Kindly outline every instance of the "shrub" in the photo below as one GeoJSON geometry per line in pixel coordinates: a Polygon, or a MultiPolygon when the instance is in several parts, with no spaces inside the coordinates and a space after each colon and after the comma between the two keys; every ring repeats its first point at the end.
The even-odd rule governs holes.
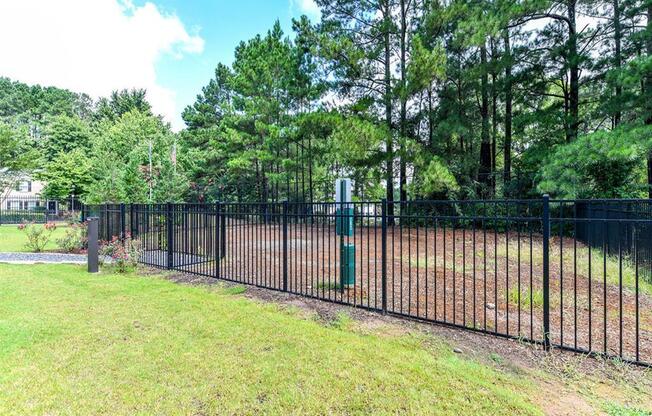
{"type": "Polygon", "coordinates": [[[62,219],[70,226],[74,226],[72,225],[80,224],[79,223],[81,219],[81,212],[67,211],[62,213],[62,219]]]}
{"type": "Polygon", "coordinates": [[[87,248],[88,239],[87,234],[87,222],[80,223],[72,222],[62,237],[56,240],[57,244],[64,252],[73,253],[81,252],[87,248]]]}
{"type": "Polygon", "coordinates": [[[33,223],[23,223],[18,226],[18,229],[26,233],[28,242],[24,245],[27,249],[33,252],[42,252],[49,241],[53,232],[56,230],[56,223],[50,222],[40,226],[36,225],[33,223]]]}
{"type": "Polygon", "coordinates": [[[119,273],[125,273],[136,268],[141,254],[140,241],[136,239],[132,239],[128,233],[124,239],[114,236],[110,242],[102,241],[100,248],[100,257],[102,258],[106,256],[110,257],[112,260],[111,266],[119,273]]]}

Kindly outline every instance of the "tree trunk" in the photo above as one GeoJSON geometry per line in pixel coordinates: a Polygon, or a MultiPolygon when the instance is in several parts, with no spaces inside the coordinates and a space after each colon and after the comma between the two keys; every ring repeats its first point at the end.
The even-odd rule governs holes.
{"type": "MultiPolygon", "coordinates": [[[[385,103],[385,118],[387,129],[386,152],[387,152],[386,179],[387,183],[386,196],[387,201],[391,203],[388,206],[388,215],[393,216],[394,207],[392,203],[394,199],[393,164],[394,160],[393,149],[393,139],[392,122],[391,118],[392,114],[391,79],[390,61],[391,57],[389,28],[385,28],[384,39],[384,69],[385,95],[384,99],[385,103]]],[[[385,20],[391,18],[388,1],[384,2],[385,9],[383,12],[385,20]]]]}
{"type": "MultiPolygon", "coordinates": [[[[460,75],[458,79],[457,88],[458,112],[458,120],[463,120],[464,113],[463,108],[462,86],[463,81],[460,75]]],[[[465,150],[465,145],[464,134],[459,134],[459,151],[463,154],[465,150]]]]}
{"type": "Polygon", "coordinates": [[[401,78],[400,101],[400,201],[407,201],[407,191],[406,186],[407,182],[406,173],[406,158],[405,145],[407,128],[406,130],[406,103],[407,99],[405,90],[406,84],[406,36],[407,30],[406,9],[405,0],[400,0],[401,13],[400,40],[400,64],[401,78]]]}
{"type": "Polygon", "coordinates": [[[496,163],[497,119],[497,90],[496,86],[497,82],[497,75],[495,66],[497,53],[495,42],[493,38],[491,40],[491,55],[492,53],[491,62],[492,63],[491,70],[491,75],[492,79],[491,88],[492,110],[492,126],[491,149],[491,174],[490,179],[491,195],[495,197],[496,185],[496,163]]]}
{"type": "Polygon", "coordinates": [[[579,125],[579,58],[577,46],[576,17],[576,0],[568,0],[568,14],[567,12],[569,30],[568,43],[568,64],[570,76],[569,97],[569,113],[568,128],[566,138],[567,142],[572,142],[577,138],[579,125]]]}
{"type": "Polygon", "coordinates": [[[504,128],[505,132],[504,143],[504,187],[507,187],[511,179],[511,162],[512,128],[512,62],[509,30],[507,28],[504,33],[505,61],[506,59],[505,68],[505,115],[504,128]]]}
{"type": "Polygon", "coordinates": [[[481,191],[484,197],[487,195],[487,190],[489,182],[489,177],[491,166],[491,155],[489,131],[489,107],[488,86],[487,55],[486,45],[483,44],[480,49],[481,55],[481,69],[482,73],[481,78],[481,111],[482,127],[481,136],[480,159],[480,166],[478,176],[478,182],[483,185],[481,191]]]}
{"type": "MultiPolygon", "coordinates": [[[[613,16],[615,52],[614,53],[614,67],[618,69],[622,66],[621,48],[621,40],[622,36],[621,32],[620,9],[619,0],[613,0],[614,16],[613,16]]],[[[621,119],[620,102],[622,91],[619,81],[616,81],[615,92],[615,105],[618,106],[613,117],[613,127],[617,127],[620,123],[621,119]]]]}
{"type": "Polygon", "coordinates": [[[433,150],[434,148],[434,129],[433,125],[432,102],[432,86],[429,86],[428,91],[428,118],[429,128],[428,135],[429,141],[428,141],[430,149],[433,150]]]}
{"type": "MultiPolygon", "coordinates": [[[[645,125],[652,125],[652,71],[648,69],[647,73],[645,75],[645,79],[644,84],[645,88],[644,93],[645,101],[645,125]]],[[[652,2],[649,1],[647,9],[646,47],[647,58],[652,57],[652,2]]],[[[647,162],[648,184],[648,198],[652,199],[652,150],[648,154],[647,162]]]]}
{"type": "Polygon", "coordinates": [[[309,179],[309,203],[313,204],[314,200],[314,196],[313,187],[314,187],[313,180],[313,166],[312,145],[312,141],[310,135],[308,138],[308,150],[309,168],[308,166],[309,172],[308,171],[309,179]]]}

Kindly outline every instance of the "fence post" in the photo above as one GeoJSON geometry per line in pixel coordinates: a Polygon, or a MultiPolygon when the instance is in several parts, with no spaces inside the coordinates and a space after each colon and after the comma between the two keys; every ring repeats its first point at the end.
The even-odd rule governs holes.
{"type": "Polygon", "coordinates": [[[124,203],[120,203],[120,221],[121,239],[124,239],[126,236],[126,208],[124,203]]]}
{"type": "Polygon", "coordinates": [[[81,206],[81,216],[80,214],[81,223],[84,223],[86,220],[86,205],[82,203],[81,206]]]}
{"type": "Polygon", "coordinates": [[[288,200],[283,201],[283,291],[287,292],[288,288],[288,266],[287,268],[288,260],[288,252],[287,248],[288,238],[288,200]]]}
{"type": "Polygon", "coordinates": [[[221,210],[225,212],[220,213],[219,217],[220,221],[220,258],[224,258],[227,252],[226,239],[227,235],[226,231],[227,229],[226,224],[226,209],[224,205],[220,205],[221,210]]]}
{"type": "Polygon", "coordinates": [[[546,350],[550,349],[550,313],[549,290],[550,283],[549,276],[549,251],[550,229],[550,218],[549,195],[545,194],[543,197],[543,215],[542,219],[543,235],[543,306],[543,326],[544,336],[543,343],[546,350]]]}
{"type": "Polygon", "coordinates": [[[101,216],[102,218],[102,214],[104,218],[103,222],[104,226],[104,236],[106,241],[111,241],[111,234],[110,223],[109,208],[108,204],[103,204],[102,207],[102,213],[100,216],[100,221],[102,221],[101,216]]]}
{"type": "Polygon", "coordinates": [[[216,273],[216,278],[220,279],[220,275],[221,243],[221,225],[220,204],[218,200],[215,204],[215,239],[214,244],[215,246],[214,251],[215,249],[216,273]]]}
{"type": "Polygon", "coordinates": [[[382,229],[381,242],[381,251],[382,249],[381,258],[381,269],[382,291],[382,311],[385,315],[387,311],[387,200],[382,198],[381,215],[381,225],[382,229]]]}
{"type": "Polygon", "coordinates": [[[135,230],[134,206],[133,202],[129,204],[129,216],[130,220],[129,221],[129,230],[131,238],[134,238],[136,233],[135,234],[134,228],[135,230]]]}
{"type": "Polygon", "coordinates": [[[166,208],[166,221],[167,243],[167,269],[170,270],[174,268],[173,261],[173,244],[174,246],[173,237],[173,216],[172,203],[168,202],[166,208]]]}

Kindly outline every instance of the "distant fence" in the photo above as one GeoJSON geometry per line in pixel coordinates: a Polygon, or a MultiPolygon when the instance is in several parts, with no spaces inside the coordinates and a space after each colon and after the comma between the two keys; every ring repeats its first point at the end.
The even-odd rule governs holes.
{"type": "Polygon", "coordinates": [[[0,224],[19,224],[25,222],[44,223],[50,221],[61,221],[73,218],[81,213],[82,207],[82,203],[77,199],[73,197],[58,200],[42,198],[37,196],[14,196],[10,195],[5,197],[0,198],[0,224]]]}
{"type": "Polygon", "coordinates": [[[580,352],[616,357],[647,366],[652,362],[652,224],[650,200],[552,201],[546,198],[536,200],[368,202],[355,202],[350,204],[320,203],[115,204],[85,207],[84,216],[99,216],[101,240],[131,235],[141,243],[143,264],[242,283],[372,310],[497,335],[580,352]]]}

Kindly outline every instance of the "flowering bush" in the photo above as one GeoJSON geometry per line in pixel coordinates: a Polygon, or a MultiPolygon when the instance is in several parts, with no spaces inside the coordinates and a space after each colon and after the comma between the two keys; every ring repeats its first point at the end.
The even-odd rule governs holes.
{"type": "Polygon", "coordinates": [[[137,265],[141,254],[140,243],[138,239],[132,239],[130,234],[127,234],[124,239],[114,236],[110,242],[102,241],[100,247],[100,258],[107,256],[112,259],[112,265],[118,273],[124,273],[133,270],[137,265]]]}
{"type": "Polygon", "coordinates": [[[64,235],[56,240],[57,244],[64,252],[73,253],[77,253],[81,252],[87,248],[88,239],[87,234],[88,222],[79,223],[77,222],[72,222],[66,230],[64,235]]]}
{"type": "Polygon", "coordinates": [[[56,224],[52,222],[48,222],[42,226],[35,225],[34,223],[23,223],[18,226],[18,229],[26,233],[28,242],[24,245],[30,251],[38,253],[43,251],[50,239],[52,234],[57,228],[56,224]]]}

